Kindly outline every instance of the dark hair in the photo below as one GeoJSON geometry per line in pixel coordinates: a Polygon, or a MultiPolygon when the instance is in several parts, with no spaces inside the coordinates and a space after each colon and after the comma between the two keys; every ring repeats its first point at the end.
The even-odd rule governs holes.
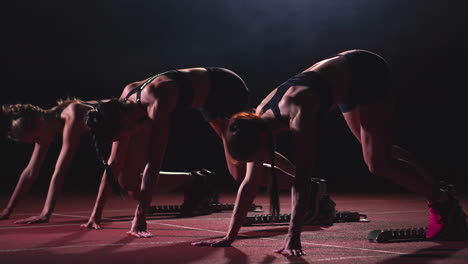
{"type": "Polygon", "coordinates": [[[94,109],[89,111],[86,118],[85,122],[90,131],[101,141],[111,142],[117,134],[121,127],[121,121],[122,117],[126,110],[125,105],[117,99],[114,98],[106,102],[100,102],[94,109]]]}
{"type": "Polygon", "coordinates": [[[86,118],[85,123],[88,128],[93,141],[98,158],[102,164],[106,173],[106,181],[110,186],[113,192],[123,197],[125,196],[126,192],[120,185],[114,176],[111,168],[107,161],[107,159],[104,155],[103,149],[105,145],[110,143],[117,133],[120,128],[120,121],[125,110],[123,103],[114,98],[107,102],[99,102],[97,106],[92,110],[89,111],[86,118]]]}
{"type": "Polygon", "coordinates": [[[262,135],[267,129],[267,125],[264,120],[255,114],[247,112],[243,112],[235,115],[229,120],[228,127],[226,134],[226,142],[228,150],[232,158],[239,161],[247,160],[250,155],[254,153],[259,149],[262,135]]]}
{"type": "Polygon", "coordinates": [[[271,169],[268,190],[270,198],[270,212],[273,216],[271,221],[274,221],[280,212],[277,176],[275,172],[275,146],[272,132],[265,120],[261,119],[259,115],[247,112],[242,112],[235,115],[230,119],[226,133],[226,143],[229,153],[233,159],[240,161],[247,160],[249,156],[257,151],[261,146],[261,137],[266,133],[268,136],[268,141],[271,148],[270,157],[271,169]]]}

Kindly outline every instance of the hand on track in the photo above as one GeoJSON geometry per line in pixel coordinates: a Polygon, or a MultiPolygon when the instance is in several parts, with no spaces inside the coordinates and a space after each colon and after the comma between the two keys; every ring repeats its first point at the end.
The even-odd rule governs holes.
{"type": "Polygon", "coordinates": [[[49,219],[49,218],[45,216],[40,215],[38,216],[33,216],[28,218],[15,221],[15,224],[30,224],[47,223],[49,219]]]}
{"type": "Polygon", "coordinates": [[[280,253],[285,254],[291,256],[302,256],[307,254],[302,250],[300,239],[300,236],[296,237],[292,237],[288,235],[285,239],[283,246],[279,249],[274,252],[276,253],[280,253]]]}
{"type": "Polygon", "coordinates": [[[99,223],[101,221],[97,221],[93,219],[91,219],[85,224],[80,225],[81,228],[86,228],[98,230],[102,229],[102,228],[99,223]]]}
{"type": "Polygon", "coordinates": [[[220,247],[228,247],[231,245],[232,241],[228,240],[227,238],[223,237],[223,238],[208,240],[197,242],[192,243],[191,245],[198,246],[203,246],[220,247]]]}

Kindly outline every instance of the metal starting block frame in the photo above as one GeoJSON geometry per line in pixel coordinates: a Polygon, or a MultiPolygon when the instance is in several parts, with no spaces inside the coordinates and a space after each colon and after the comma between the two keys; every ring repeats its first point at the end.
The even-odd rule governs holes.
{"type": "MultiPolygon", "coordinates": [[[[152,205],[154,206],[150,206],[148,213],[150,215],[166,213],[180,213],[182,209],[182,205],[152,205]]],[[[234,203],[215,203],[211,204],[206,208],[205,209],[213,212],[232,211],[234,208],[234,203]]],[[[263,212],[263,206],[259,205],[252,204],[252,205],[250,209],[251,212],[263,212]]]]}
{"type": "Polygon", "coordinates": [[[402,229],[392,229],[374,230],[368,233],[368,240],[372,242],[381,243],[406,242],[415,241],[421,241],[426,240],[426,234],[427,228],[404,228],[402,229]]]}
{"type": "MultiPolygon", "coordinates": [[[[394,229],[390,229],[374,230],[368,233],[368,239],[370,242],[381,243],[412,242],[423,241],[427,240],[426,237],[427,228],[423,227],[419,228],[412,228],[394,229]]],[[[468,240],[468,225],[464,235],[464,240],[468,240]]]]}
{"type": "MultiPolygon", "coordinates": [[[[290,222],[291,218],[291,214],[281,214],[277,217],[276,221],[272,222],[273,218],[271,214],[262,214],[258,215],[248,216],[244,222],[244,226],[247,226],[259,224],[275,224],[286,223],[290,222]]],[[[345,211],[337,211],[334,217],[332,222],[336,223],[351,222],[369,222],[367,215],[361,214],[357,212],[345,211]]],[[[307,220],[304,221],[304,225],[315,225],[330,224],[330,221],[320,221],[320,219],[316,221],[307,222],[307,220]]]]}

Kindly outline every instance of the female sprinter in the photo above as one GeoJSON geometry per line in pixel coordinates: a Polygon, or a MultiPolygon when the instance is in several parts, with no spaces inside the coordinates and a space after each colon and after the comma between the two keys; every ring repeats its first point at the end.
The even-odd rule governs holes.
{"type": "MultiPolygon", "coordinates": [[[[56,106],[49,109],[43,109],[37,106],[28,104],[4,105],[2,108],[3,115],[7,116],[11,122],[8,135],[10,139],[27,143],[33,143],[34,147],[31,158],[28,164],[21,174],[16,187],[6,207],[0,214],[0,220],[8,219],[22,197],[26,194],[37,177],[48,150],[50,144],[54,138],[58,133],[62,133],[63,137],[61,150],[51,179],[48,193],[44,207],[40,215],[16,221],[17,224],[24,224],[43,223],[48,221],[52,213],[66,173],[71,163],[79,143],[81,135],[89,131],[85,124],[85,119],[87,112],[95,107],[99,103],[95,101],[84,102],[76,99],[73,100],[59,101],[56,106]]],[[[118,188],[118,184],[111,181],[115,178],[109,178],[109,182],[114,189],[118,188]]],[[[172,177],[179,176],[179,174],[170,173],[172,177]]],[[[183,177],[187,178],[187,173],[180,173],[183,177]]],[[[132,173],[139,174],[139,172],[132,171],[132,173]]],[[[101,156],[99,150],[97,155],[101,156]]],[[[134,167],[132,164],[128,167],[134,167]]],[[[107,163],[103,160],[104,165],[107,163]]]]}
{"type": "Polygon", "coordinates": [[[70,165],[80,140],[80,136],[88,130],[84,122],[85,114],[92,108],[88,102],[82,102],[78,100],[67,100],[63,101],[59,101],[56,106],[46,110],[34,105],[26,104],[6,105],[2,107],[2,112],[11,119],[11,126],[8,135],[10,139],[27,143],[34,143],[34,148],[30,160],[28,164],[21,174],[15,189],[6,207],[0,214],[0,219],[8,219],[10,215],[22,197],[26,194],[37,177],[51,143],[58,133],[63,133],[63,141],[60,153],[51,179],[48,193],[44,207],[40,215],[16,221],[15,223],[22,224],[43,223],[48,221],[52,213],[66,173],[70,165]]]}
{"type": "MultiPolygon", "coordinates": [[[[121,163],[126,157],[145,164],[141,185],[134,182],[132,174],[124,174],[124,178],[119,180],[122,187],[127,190],[134,192],[135,196],[139,201],[131,228],[127,234],[139,237],[149,237],[153,235],[147,231],[145,214],[152,199],[152,191],[154,183],[158,177],[170,130],[170,123],[173,112],[191,108],[198,108],[206,120],[225,144],[225,132],[228,122],[228,118],[234,114],[247,109],[249,92],[243,80],[236,74],[229,70],[221,68],[188,68],[161,73],[145,80],[129,84],[124,89],[119,100],[115,99],[99,105],[95,110],[89,112],[87,124],[95,139],[100,140],[114,141],[108,163],[115,173],[122,170],[121,163]],[[138,125],[142,117],[148,117],[149,123],[138,136],[133,135],[131,130],[138,125]],[[131,153],[138,153],[138,157],[131,153]],[[133,151],[128,150],[133,147],[133,151]]],[[[241,163],[234,162],[230,157],[224,144],[226,159],[229,171],[236,180],[242,181],[245,173],[245,166],[241,163]]],[[[100,215],[99,209],[104,198],[103,192],[106,188],[105,171],[94,210],[88,222],[85,226],[92,227],[97,224],[95,217],[100,215]]],[[[276,153],[277,167],[290,174],[294,174],[294,167],[284,158],[276,153]]]]}
{"type": "Polygon", "coordinates": [[[241,185],[229,229],[226,236],[220,239],[198,242],[192,244],[206,246],[229,246],[235,239],[253,199],[259,182],[258,172],[262,163],[269,160],[274,149],[274,138],[278,133],[288,130],[292,132],[296,145],[296,173],[292,189],[292,215],[288,234],[283,245],[277,252],[284,252],[289,255],[298,256],[305,254],[301,247],[300,235],[308,198],[309,186],[306,182],[312,175],[317,153],[318,132],[325,113],[338,104],[350,129],[361,144],[365,162],[372,173],[385,177],[427,198],[430,209],[430,216],[427,234],[427,239],[440,240],[462,238],[466,217],[457,201],[448,190],[441,189],[438,182],[425,172],[424,168],[407,152],[392,145],[392,119],[393,101],[391,87],[391,75],[385,60],[376,54],[363,50],[350,50],[319,62],[288,80],[270,93],[256,109],[256,114],[241,113],[232,117],[226,133],[228,151],[234,159],[247,162],[247,174],[241,185]]]}

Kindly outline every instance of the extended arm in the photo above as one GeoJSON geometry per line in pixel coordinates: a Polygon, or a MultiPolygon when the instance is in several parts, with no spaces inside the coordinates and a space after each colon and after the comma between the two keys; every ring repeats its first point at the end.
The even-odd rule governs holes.
{"type": "Polygon", "coordinates": [[[0,214],[0,220],[4,219],[8,219],[10,215],[21,199],[29,190],[32,185],[36,180],[48,150],[50,142],[46,142],[42,143],[35,143],[31,158],[28,164],[21,174],[15,189],[6,207],[0,214]]]}
{"type": "Polygon", "coordinates": [[[59,156],[55,165],[55,169],[51,179],[45,204],[40,215],[17,221],[18,224],[28,224],[48,222],[53,210],[55,206],[55,203],[62,187],[65,175],[70,167],[73,157],[74,156],[80,140],[80,132],[76,125],[77,125],[77,121],[74,116],[69,116],[65,122],[63,130],[63,141],[59,156]]]}
{"type": "Polygon", "coordinates": [[[261,162],[248,162],[246,168],[246,176],[242,182],[239,188],[236,199],[235,205],[231,219],[230,225],[226,236],[220,239],[210,240],[192,243],[192,245],[201,246],[211,246],[218,247],[229,246],[236,238],[245,218],[254,199],[261,181],[262,166],[263,166],[261,162]]]}
{"type": "MultiPolygon", "coordinates": [[[[107,177],[110,177],[104,169],[95,204],[93,210],[89,219],[87,223],[81,225],[81,227],[97,229],[101,229],[100,223],[102,219],[102,213],[110,191],[109,187],[107,183],[107,177]]],[[[111,152],[108,163],[111,168],[116,178],[122,171],[125,154],[128,147],[129,138],[126,137],[114,142],[113,141],[111,152]]]]}
{"type": "Polygon", "coordinates": [[[153,99],[151,104],[147,105],[147,110],[148,116],[151,121],[151,125],[147,163],[143,172],[141,185],[139,199],[130,231],[127,234],[138,237],[150,237],[153,235],[147,231],[146,220],[146,213],[151,203],[152,197],[153,186],[159,175],[160,170],[169,136],[170,128],[171,113],[175,107],[178,95],[172,84],[160,84],[156,90],[150,90],[148,97],[153,99]]]}
{"type": "Polygon", "coordinates": [[[275,252],[281,252],[286,251],[286,254],[297,256],[306,255],[302,249],[300,239],[304,218],[308,204],[310,189],[308,182],[313,173],[317,153],[316,149],[317,143],[317,123],[312,111],[304,111],[300,108],[298,112],[291,121],[291,128],[295,140],[296,150],[296,173],[291,190],[291,218],[287,236],[282,247],[275,252]]]}

